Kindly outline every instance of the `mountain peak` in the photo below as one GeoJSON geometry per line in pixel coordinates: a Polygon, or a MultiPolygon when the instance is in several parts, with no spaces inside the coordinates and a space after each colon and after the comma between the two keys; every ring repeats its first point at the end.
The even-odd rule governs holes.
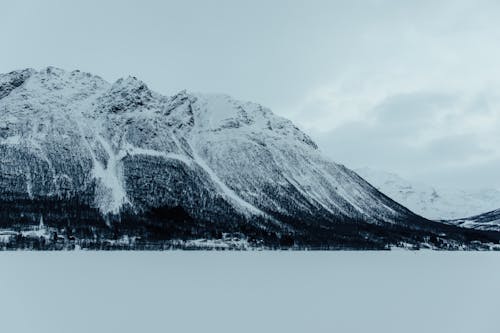
{"type": "Polygon", "coordinates": [[[46,74],[58,76],[64,75],[68,72],[67,71],[61,68],[53,66],[48,66],[39,71],[41,72],[39,73],[44,73],[46,74]]]}
{"type": "Polygon", "coordinates": [[[35,71],[34,69],[28,68],[26,69],[13,71],[6,74],[0,74],[0,99],[4,98],[11,93],[11,91],[17,88],[23,84],[35,71]]]}
{"type": "MultiPolygon", "coordinates": [[[[221,237],[222,233],[235,233],[270,244],[300,244],[313,247],[343,246],[357,248],[385,248],[391,244],[428,242],[429,236],[455,232],[455,239],[460,239],[462,231],[441,228],[438,223],[426,221],[382,194],[350,170],[323,157],[312,140],[289,120],[278,116],[259,104],[239,101],[226,95],[193,94],[183,91],[169,98],[151,91],[144,82],[130,76],[110,84],[99,77],[78,71],[68,72],[52,66],[39,71],[20,71],[0,76],[0,84],[3,97],[0,101],[0,221],[6,226],[36,223],[43,210],[45,225],[67,229],[70,225],[80,237],[116,237],[133,235],[146,241],[154,240],[221,237]],[[420,232],[411,237],[407,236],[412,228],[420,232]]],[[[443,245],[436,240],[436,247],[443,245]]]]}
{"type": "Polygon", "coordinates": [[[142,111],[150,106],[158,96],[152,92],[144,82],[132,76],[128,76],[123,78],[118,79],[104,95],[99,98],[99,101],[101,105],[100,109],[101,113],[103,111],[117,114],[118,113],[122,113],[130,111],[138,112],[142,111]]]}
{"type": "Polygon", "coordinates": [[[149,89],[146,84],[141,80],[134,76],[128,76],[120,78],[113,83],[112,88],[113,89],[128,90],[134,91],[135,90],[149,90],[149,89]]]}

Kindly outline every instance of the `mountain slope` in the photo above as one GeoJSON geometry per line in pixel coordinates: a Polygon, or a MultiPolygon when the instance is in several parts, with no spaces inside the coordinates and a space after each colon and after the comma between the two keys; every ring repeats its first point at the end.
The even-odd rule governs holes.
{"type": "Polygon", "coordinates": [[[461,227],[475,229],[479,230],[496,231],[500,231],[500,209],[496,210],[474,216],[465,218],[457,219],[446,221],[447,222],[461,227]]]}
{"type": "MultiPolygon", "coordinates": [[[[427,242],[432,235],[446,235],[446,246],[457,246],[484,235],[465,235],[452,227],[424,220],[383,195],[353,172],[323,158],[312,140],[289,121],[276,116],[269,110],[257,104],[237,101],[227,96],[191,94],[184,91],[170,97],[157,94],[136,78],[128,77],[110,84],[97,76],[77,71],[69,72],[51,66],[39,72],[31,69],[0,75],[0,203],[0,222],[4,227],[17,228],[38,224],[41,219],[61,233],[100,244],[102,239],[136,236],[151,243],[175,239],[220,238],[230,233],[268,245],[323,247],[379,248],[400,242],[416,244],[427,242]]],[[[445,246],[436,237],[434,246],[445,246]]]]}
{"type": "Polygon", "coordinates": [[[401,204],[407,207],[411,210],[429,219],[440,220],[456,219],[475,215],[495,209],[500,205],[500,190],[488,189],[469,191],[450,188],[441,188],[419,183],[411,182],[402,178],[395,174],[367,168],[355,169],[355,171],[382,192],[401,204]]]}

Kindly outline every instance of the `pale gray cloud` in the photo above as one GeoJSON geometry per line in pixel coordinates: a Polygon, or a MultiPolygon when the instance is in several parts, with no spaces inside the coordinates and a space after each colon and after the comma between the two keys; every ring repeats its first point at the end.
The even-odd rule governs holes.
{"type": "Polygon", "coordinates": [[[447,186],[480,187],[500,186],[500,178],[496,174],[500,166],[500,151],[499,140],[500,114],[484,107],[483,103],[478,103],[478,98],[467,99],[459,95],[446,95],[419,93],[392,96],[384,99],[381,103],[366,111],[366,119],[346,122],[328,131],[315,131],[313,136],[327,155],[352,167],[368,166],[397,172],[407,177],[447,186]],[[475,177],[462,177],[461,174],[475,174],[475,177]]]}

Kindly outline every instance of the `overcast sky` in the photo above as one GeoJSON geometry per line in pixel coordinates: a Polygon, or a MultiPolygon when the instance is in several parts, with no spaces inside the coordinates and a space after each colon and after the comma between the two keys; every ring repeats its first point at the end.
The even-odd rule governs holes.
{"type": "Polygon", "coordinates": [[[183,89],[204,92],[223,92],[240,99],[256,101],[269,107],[276,113],[291,119],[316,140],[323,152],[333,160],[354,168],[367,166],[398,173],[405,177],[438,185],[465,187],[500,187],[500,1],[368,1],[158,1],[48,1],[0,1],[0,73],[27,67],[41,68],[49,65],[92,72],[110,81],[129,75],[136,75],[159,93],[172,94],[183,89]]]}

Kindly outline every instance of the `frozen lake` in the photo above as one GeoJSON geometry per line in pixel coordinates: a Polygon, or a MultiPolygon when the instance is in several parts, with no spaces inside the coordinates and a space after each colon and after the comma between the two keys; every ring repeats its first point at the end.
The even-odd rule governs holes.
{"type": "Polygon", "coordinates": [[[286,332],[454,332],[499,332],[500,325],[500,253],[416,252],[402,251],[384,252],[175,252],[62,252],[56,253],[34,252],[0,252],[0,314],[2,331],[9,332],[286,332]]]}

